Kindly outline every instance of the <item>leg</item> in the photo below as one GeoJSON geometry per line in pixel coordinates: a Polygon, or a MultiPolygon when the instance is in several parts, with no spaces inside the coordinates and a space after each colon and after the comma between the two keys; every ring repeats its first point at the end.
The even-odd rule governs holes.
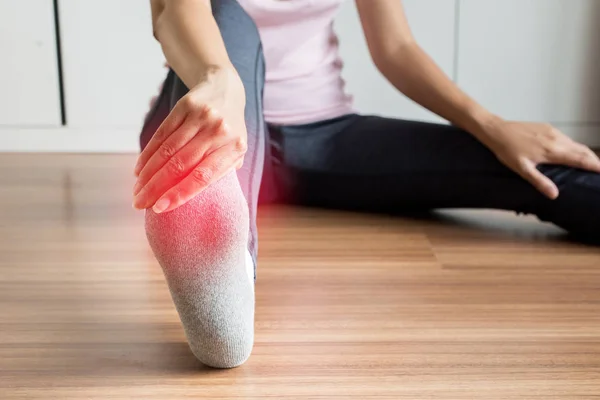
{"type": "Polygon", "coordinates": [[[455,127],[450,126],[367,116],[352,115],[332,120],[301,126],[271,127],[271,136],[282,150],[277,175],[278,185],[286,195],[288,201],[325,207],[385,211],[443,208],[495,208],[535,214],[543,220],[552,222],[576,234],[597,235],[600,231],[600,175],[560,166],[541,166],[541,170],[561,188],[561,196],[555,201],[546,199],[524,180],[500,163],[492,153],[469,134],[455,127]]]}
{"type": "MultiPolygon", "coordinates": [[[[249,249],[255,265],[258,248],[258,238],[256,224],[256,216],[258,199],[265,156],[265,126],[263,116],[263,102],[262,97],[264,84],[265,66],[260,39],[254,23],[241,7],[236,0],[228,0],[220,1],[212,0],[213,13],[221,32],[229,56],[244,84],[246,95],[245,118],[248,136],[248,147],[243,167],[236,172],[249,207],[250,215],[249,249]]],[[[177,101],[187,93],[188,89],[171,69],[166,78],[159,96],[147,116],[140,137],[140,145],[143,150],[177,101]]]]}
{"type": "MultiPolygon", "coordinates": [[[[264,129],[262,117],[262,88],[264,80],[264,66],[259,36],[254,24],[235,0],[212,1],[213,12],[231,60],[241,77],[247,94],[246,121],[248,132],[248,150],[244,165],[237,175],[233,172],[211,186],[185,205],[171,212],[157,215],[151,211],[146,212],[146,231],[151,246],[162,267],[192,351],[204,363],[212,367],[227,368],[242,364],[249,356],[253,345],[254,315],[254,280],[257,243],[255,216],[264,152],[264,129]]],[[[147,118],[140,140],[143,148],[173,106],[188,90],[174,72],[170,71],[158,99],[147,118]]]]}

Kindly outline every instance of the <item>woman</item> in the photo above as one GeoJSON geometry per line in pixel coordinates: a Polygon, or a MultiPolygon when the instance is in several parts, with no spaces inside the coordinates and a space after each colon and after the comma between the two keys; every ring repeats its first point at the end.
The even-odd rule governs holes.
{"type": "Polygon", "coordinates": [[[151,0],[154,32],[171,67],[161,93],[145,122],[141,138],[142,151],[135,169],[138,181],[134,189],[134,207],[146,210],[147,235],[166,277],[193,353],[207,365],[224,368],[238,366],[248,358],[253,344],[254,297],[253,286],[257,244],[255,216],[264,165],[263,195],[265,201],[284,201],[307,205],[380,211],[457,207],[494,208],[530,213],[584,237],[600,234],[600,161],[590,149],[573,141],[549,125],[506,121],[484,109],[454,85],[414,41],[399,0],[356,0],[372,59],[385,77],[402,93],[451,122],[451,126],[356,115],[344,90],[332,20],[342,0],[151,0]]]}

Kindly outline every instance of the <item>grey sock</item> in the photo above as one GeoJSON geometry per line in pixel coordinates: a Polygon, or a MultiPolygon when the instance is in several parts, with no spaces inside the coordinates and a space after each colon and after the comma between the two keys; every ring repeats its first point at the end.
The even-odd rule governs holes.
{"type": "Polygon", "coordinates": [[[191,349],[197,358],[206,365],[218,368],[232,368],[245,362],[251,353],[254,337],[254,289],[252,261],[247,252],[249,222],[248,207],[235,173],[230,173],[185,205],[168,213],[156,214],[149,209],[146,213],[146,229],[148,240],[162,268],[191,349]]]}

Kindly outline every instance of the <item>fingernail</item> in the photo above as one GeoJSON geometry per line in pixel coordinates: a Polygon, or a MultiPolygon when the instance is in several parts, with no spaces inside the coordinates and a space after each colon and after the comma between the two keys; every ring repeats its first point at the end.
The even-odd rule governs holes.
{"type": "Polygon", "coordinates": [[[133,190],[133,195],[135,196],[141,191],[142,187],[142,185],[138,182],[137,182],[134,187],[133,190]]]}
{"type": "Polygon", "coordinates": [[[154,204],[153,211],[156,213],[161,213],[167,209],[170,205],[170,201],[167,199],[166,199],[162,198],[164,199],[159,199],[155,205],[154,204]]]}

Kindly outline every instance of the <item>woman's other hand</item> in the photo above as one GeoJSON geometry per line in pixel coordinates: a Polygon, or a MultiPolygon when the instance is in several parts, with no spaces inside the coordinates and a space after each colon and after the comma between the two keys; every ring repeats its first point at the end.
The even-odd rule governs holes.
{"type": "Polygon", "coordinates": [[[205,79],[180,99],[139,156],[134,172],[138,178],[134,190],[133,206],[138,209],[152,208],[157,213],[170,211],[186,203],[211,184],[232,170],[241,167],[246,150],[247,136],[244,118],[245,96],[243,85],[236,72],[232,69],[208,73],[205,79]]]}
{"type": "Polygon", "coordinates": [[[559,194],[559,190],[554,183],[536,168],[541,164],[558,164],[600,173],[600,161],[596,154],[588,147],[576,142],[549,124],[505,121],[499,118],[494,117],[492,121],[486,124],[483,135],[477,135],[480,140],[494,152],[500,161],[529,182],[548,198],[555,199],[559,194]]]}

